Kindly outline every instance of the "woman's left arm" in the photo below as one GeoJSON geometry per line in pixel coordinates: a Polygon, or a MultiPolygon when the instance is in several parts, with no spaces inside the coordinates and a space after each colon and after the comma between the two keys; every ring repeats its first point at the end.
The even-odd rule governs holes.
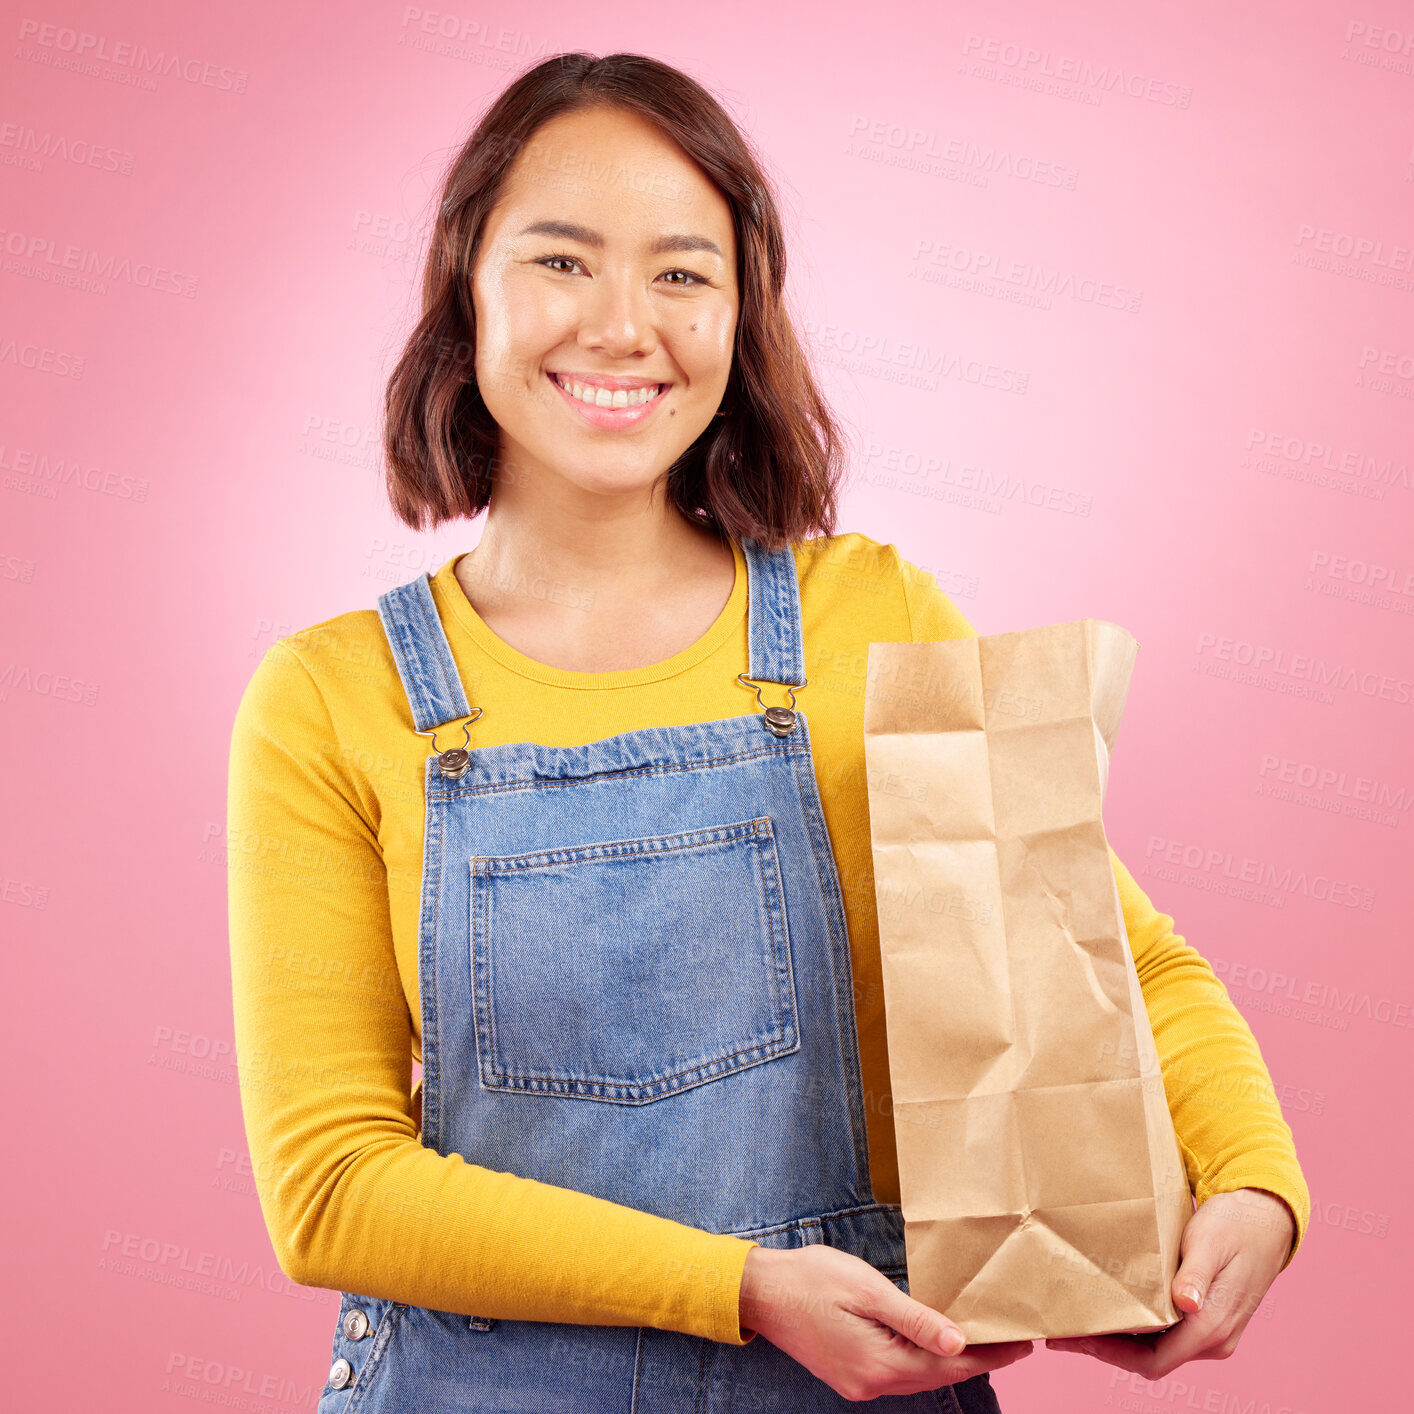
{"type": "MultiPolygon", "coordinates": [[[[1174,918],[1157,910],[1117,855],[1110,851],[1131,949],[1159,1055],[1165,1091],[1190,1184],[1199,1205],[1182,1234],[1173,1298],[1184,1319],[1163,1333],[1145,1336],[1104,1335],[1046,1341],[1049,1349],[1082,1351],[1154,1380],[1189,1360],[1229,1356],[1273,1280],[1293,1259],[1309,1223],[1310,1199],[1291,1133],[1255,1037],[1207,960],[1173,930],[1174,918]]],[[[880,547],[894,556],[913,642],[976,636],[975,628],[929,572],[903,559],[892,545],[880,547]]]]}
{"type": "Polygon", "coordinates": [[[1084,1352],[1150,1379],[1158,1379],[1189,1360],[1227,1358],[1273,1281],[1293,1258],[1309,1223],[1310,1199],[1293,1140],[1254,1035],[1207,960],[1173,931],[1173,917],[1156,910],[1120,859],[1110,851],[1126,926],[1160,1061],[1170,1111],[1198,1208],[1184,1229],[1172,1293],[1184,1319],[1163,1333],[1141,1336],[1107,1335],[1047,1340],[1048,1349],[1084,1352]]]}

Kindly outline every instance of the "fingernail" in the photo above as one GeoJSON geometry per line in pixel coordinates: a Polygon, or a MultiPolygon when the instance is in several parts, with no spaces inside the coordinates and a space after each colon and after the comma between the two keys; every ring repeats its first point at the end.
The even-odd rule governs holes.
{"type": "Polygon", "coordinates": [[[1202,1294],[1194,1284],[1189,1283],[1181,1287],[1181,1294],[1186,1296],[1191,1300],[1201,1309],[1203,1299],[1202,1294]]]}
{"type": "Polygon", "coordinates": [[[966,1339],[962,1331],[956,1327],[949,1327],[942,1335],[940,1341],[940,1351],[947,1356],[953,1356],[958,1354],[966,1347],[966,1339]]]}

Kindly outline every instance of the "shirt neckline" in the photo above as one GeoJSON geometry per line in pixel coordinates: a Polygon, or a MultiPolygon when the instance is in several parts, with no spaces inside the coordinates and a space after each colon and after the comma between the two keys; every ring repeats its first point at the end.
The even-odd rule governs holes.
{"type": "Polygon", "coordinates": [[[733,588],[726,603],[710,627],[697,640],[669,658],[634,669],[593,672],[559,669],[523,654],[494,633],[468,599],[455,575],[455,567],[466,551],[451,557],[433,575],[431,583],[445,623],[448,615],[490,658],[518,675],[551,686],[584,689],[608,689],[641,685],[661,681],[683,672],[710,656],[736,631],[746,614],[748,597],[748,579],[744,553],[736,539],[731,539],[735,570],[733,588]]]}

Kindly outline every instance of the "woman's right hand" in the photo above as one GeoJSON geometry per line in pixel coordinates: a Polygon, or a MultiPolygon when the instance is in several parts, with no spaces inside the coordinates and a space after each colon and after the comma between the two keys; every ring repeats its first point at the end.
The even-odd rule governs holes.
{"type": "Polygon", "coordinates": [[[866,1401],[885,1394],[905,1395],[943,1387],[1010,1364],[1032,1352],[1032,1341],[992,1342],[967,1351],[962,1330],[937,1311],[911,1298],[869,1263],[839,1249],[817,1244],[795,1249],[752,1248],[745,1261],[740,1294],[740,1324],[780,1348],[849,1401],[866,1401]]]}

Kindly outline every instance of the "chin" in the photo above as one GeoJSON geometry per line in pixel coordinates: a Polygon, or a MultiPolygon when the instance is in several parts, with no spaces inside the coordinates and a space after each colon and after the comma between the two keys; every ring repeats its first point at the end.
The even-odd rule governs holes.
{"type": "Polygon", "coordinates": [[[600,495],[620,495],[638,493],[646,494],[660,478],[662,473],[643,475],[606,473],[602,478],[587,477],[581,469],[576,475],[565,477],[583,492],[600,495]]]}

